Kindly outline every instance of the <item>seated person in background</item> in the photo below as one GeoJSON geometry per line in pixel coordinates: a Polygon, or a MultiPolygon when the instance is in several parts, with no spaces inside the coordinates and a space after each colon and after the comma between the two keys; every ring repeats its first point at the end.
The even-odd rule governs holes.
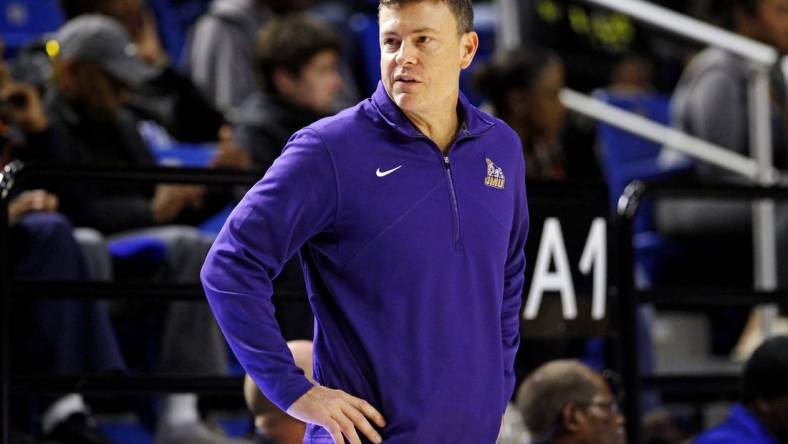
{"type": "MultiPolygon", "coordinates": [[[[139,166],[154,165],[154,159],[137,130],[137,120],[124,108],[129,96],[129,86],[138,85],[155,75],[155,71],[140,62],[124,48],[134,48],[122,27],[112,19],[98,15],[84,15],[70,21],[58,32],[59,52],[55,61],[56,80],[46,99],[46,109],[50,124],[61,139],[66,153],[58,152],[52,157],[66,163],[112,166],[139,166]]],[[[198,187],[159,185],[155,190],[144,186],[125,185],[119,186],[83,188],[79,190],[90,194],[80,196],[80,212],[74,213],[74,222],[79,225],[93,226],[106,233],[172,222],[186,208],[199,206],[203,189],[198,187]]]]}
{"type": "Polygon", "coordinates": [[[320,118],[331,114],[342,85],[339,69],[340,55],[340,42],[331,29],[317,20],[301,14],[271,19],[261,30],[254,57],[254,71],[258,79],[260,88],[250,95],[232,114],[235,141],[250,152],[254,167],[264,172],[278,156],[292,134],[320,118]]]}
{"type": "MultiPolygon", "coordinates": [[[[754,149],[750,144],[748,108],[748,63],[739,57],[716,48],[708,48],[696,55],[687,66],[673,95],[671,114],[674,126],[692,135],[744,156],[750,156],[754,149]]],[[[716,199],[662,199],[654,206],[657,229],[670,238],[694,242],[707,240],[702,250],[712,252],[715,245],[721,245],[718,256],[723,260],[711,261],[715,253],[706,254],[698,267],[692,267],[695,274],[702,264],[714,262],[709,274],[726,279],[735,278],[747,274],[752,242],[752,205],[749,201],[716,199]]],[[[788,0],[731,0],[729,23],[733,32],[773,47],[782,55],[788,54],[788,0]]],[[[783,169],[788,165],[788,132],[786,106],[785,81],[778,62],[772,69],[770,115],[773,159],[776,167],[783,169]]],[[[777,201],[777,271],[778,288],[788,288],[788,209],[783,201],[777,201]]],[[[742,320],[735,319],[740,310],[736,309],[725,315],[725,325],[711,326],[717,338],[713,348],[716,354],[727,354],[741,329],[742,320]],[[725,338],[728,332],[734,333],[732,340],[725,338]]],[[[711,164],[697,160],[693,175],[700,182],[721,182],[748,183],[746,178],[711,164]]],[[[761,340],[747,340],[756,336],[746,333],[733,352],[740,357],[748,356],[761,340]]],[[[757,330],[758,324],[752,316],[746,332],[757,330]]]]}
{"type": "Polygon", "coordinates": [[[225,124],[224,117],[197,88],[188,77],[176,71],[162,46],[157,30],[155,16],[142,0],[60,0],[67,19],[71,19],[83,14],[102,14],[117,20],[124,28],[136,46],[136,56],[147,65],[156,69],[155,74],[138,85],[134,85],[129,92],[128,106],[140,120],[152,120],[165,127],[171,136],[185,142],[203,142],[218,140],[220,127],[225,124]]]}
{"type": "MultiPolygon", "coordinates": [[[[134,56],[134,47],[124,29],[113,19],[99,15],[82,15],[66,23],[58,32],[59,51],[55,60],[56,80],[47,99],[46,107],[50,124],[62,141],[65,152],[57,154],[57,159],[65,163],[109,167],[146,166],[154,164],[152,156],[137,130],[137,122],[125,108],[129,86],[138,85],[151,77],[154,71],[134,56]]],[[[200,267],[213,240],[192,226],[169,225],[189,209],[201,206],[204,188],[199,186],[162,184],[155,187],[130,183],[93,185],[76,183],[63,190],[61,196],[66,211],[77,225],[95,228],[115,238],[127,236],[143,236],[157,239],[166,246],[167,255],[162,278],[172,282],[198,282],[200,267]]],[[[226,373],[226,346],[206,303],[181,301],[168,304],[161,347],[160,373],[191,375],[215,375],[226,373]]],[[[156,443],[224,443],[230,441],[205,427],[199,420],[196,394],[168,395],[163,402],[156,443]]]]}
{"type": "Polygon", "coordinates": [[[610,388],[601,375],[577,361],[569,360],[557,360],[545,364],[536,369],[520,386],[517,394],[516,403],[533,442],[543,444],[623,444],[626,440],[624,426],[625,422],[610,388]]]}
{"type": "MultiPolygon", "coordinates": [[[[244,395],[247,406],[254,416],[255,427],[256,431],[255,438],[255,444],[303,444],[306,427],[305,423],[285,413],[264,396],[251,378],[247,375],[244,382],[244,395]]],[[[310,381],[312,381],[313,361],[313,345],[311,341],[302,340],[288,341],[288,346],[293,356],[295,363],[304,373],[310,381]]]]}
{"type": "MultiPolygon", "coordinates": [[[[255,54],[255,70],[260,86],[232,115],[234,126],[234,141],[246,150],[251,160],[249,167],[263,174],[279,155],[293,133],[330,113],[340,92],[342,81],[339,72],[340,42],[329,27],[305,15],[296,15],[272,18],[261,31],[255,54]]],[[[287,288],[299,294],[302,301],[275,299],[276,316],[285,339],[311,339],[313,328],[312,313],[307,300],[302,269],[296,256],[288,262],[274,282],[277,289],[287,288]]]]}
{"type": "MultiPolygon", "coordinates": [[[[27,300],[14,302],[12,323],[11,370],[20,375],[43,374],[80,376],[104,372],[125,370],[125,364],[110,319],[106,303],[87,300],[27,300]]],[[[9,202],[10,240],[10,256],[16,278],[43,280],[85,280],[90,279],[80,249],[72,234],[73,228],[66,218],[57,212],[57,197],[42,190],[24,191],[9,202]]],[[[95,427],[84,399],[80,394],[72,393],[61,396],[38,398],[35,404],[43,407],[37,413],[42,434],[61,444],[105,444],[109,442],[95,427]]],[[[14,414],[24,417],[26,411],[21,404],[15,404],[14,414]]],[[[29,418],[20,419],[20,424],[32,424],[29,418]]]]}
{"type": "Polygon", "coordinates": [[[185,50],[186,58],[186,69],[192,79],[204,94],[221,110],[225,112],[237,107],[257,89],[254,75],[253,58],[256,37],[261,26],[269,19],[277,15],[282,15],[305,9],[311,5],[312,0],[212,0],[208,12],[199,19],[192,28],[185,50]]]}
{"type": "Polygon", "coordinates": [[[566,111],[559,98],[559,94],[564,85],[565,72],[563,64],[557,55],[545,50],[534,48],[526,50],[514,50],[499,54],[477,72],[477,87],[491,101],[496,115],[510,125],[518,134],[522,142],[526,161],[526,175],[528,179],[563,180],[568,176],[566,155],[559,141],[560,133],[564,126],[566,111]]]}
{"type": "Polygon", "coordinates": [[[788,336],[777,336],[766,340],[758,347],[744,366],[741,381],[741,404],[736,404],[725,421],[720,425],[707,431],[698,437],[694,444],[788,444],[788,368],[788,336]]]}
{"type": "MultiPolygon", "coordinates": [[[[125,365],[105,303],[91,300],[33,300],[15,300],[11,322],[11,369],[16,374],[82,375],[125,370],[125,365]]],[[[14,278],[42,280],[90,280],[81,250],[74,238],[72,225],[58,210],[58,197],[45,189],[25,189],[24,185],[37,186],[28,182],[17,182],[7,198],[7,215],[9,224],[8,251],[14,278]]],[[[53,141],[38,93],[32,86],[15,82],[7,76],[0,40],[0,169],[21,155],[44,149],[53,141]]],[[[94,428],[85,400],[81,395],[73,393],[60,396],[37,397],[33,404],[37,409],[25,409],[25,403],[16,403],[11,416],[13,423],[29,433],[38,432],[62,444],[104,444],[110,442],[94,428]],[[29,430],[29,425],[40,424],[40,430],[29,430]],[[32,421],[29,415],[35,415],[37,421],[32,421]]]]}

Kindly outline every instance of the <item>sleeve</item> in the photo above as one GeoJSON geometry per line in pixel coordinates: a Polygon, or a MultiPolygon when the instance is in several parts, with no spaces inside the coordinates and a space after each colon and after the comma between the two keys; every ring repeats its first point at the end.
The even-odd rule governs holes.
{"type": "MultiPolygon", "coordinates": [[[[504,290],[501,314],[502,342],[504,365],[504,398],[501,405],[501,412],[503,413],[513,393],[515,384],[514,362],[520,340],[520,313],[525,276],[526,263],[524,250],[529,228],[529,219],[525,183],[525,167],[523,157],[520,153],[518,164],[519,168],[513,182],[515,186],[514,197],[515,208],[504,274],[504,290]]],[[[520,147],[519,140],[515,144],[520,147]]],[[[518,149],[521,154],[523,149],[518,149]]]]}
{"type": "Polygon", "coordinates": [[[246,195],[230,216],[211,249],[202,268],[201,278],[207,298],[219,325],[242,366],[271,401],[284,410],[311,388],[311,384],[294,362],[274,316],[272,280],[277,276],[286,262],[313,236],[330,228],[334,221],[337,202],[336,174],[331,157],[316,132],[306,128],[293,136],[284,151],[263,177],[246,195]]]}

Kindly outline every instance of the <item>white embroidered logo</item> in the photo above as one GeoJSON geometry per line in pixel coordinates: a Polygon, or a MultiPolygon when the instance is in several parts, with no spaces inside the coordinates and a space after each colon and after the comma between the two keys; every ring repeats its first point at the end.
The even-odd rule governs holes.
{"type": "Polygon", "coordinates": [[[396,171],[402,167],[402,165],[401,165],[392,169],[384,171],[381,171],[379,167],[376,171],[376,176],[380,178],[384,177],[396,171]]]}

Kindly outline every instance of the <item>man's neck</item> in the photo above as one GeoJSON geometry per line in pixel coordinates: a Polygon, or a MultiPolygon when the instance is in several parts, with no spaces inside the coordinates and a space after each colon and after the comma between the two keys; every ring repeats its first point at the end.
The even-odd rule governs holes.
{"type": "Polygon", "coordinates": [[[447,152],[451,144],[454,140],[460,126],[458,109],[456,105],[441,112],[434,112],[427,115],[423,114],[411,113],[403,111],[407,118],[427,137],[433,141],[444,154],[447,152]]]}

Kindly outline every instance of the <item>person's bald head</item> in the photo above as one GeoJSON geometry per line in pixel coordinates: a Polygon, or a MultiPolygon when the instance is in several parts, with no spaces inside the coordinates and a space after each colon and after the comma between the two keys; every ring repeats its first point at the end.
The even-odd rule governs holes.
{"type": "Polygon", "coordinates": [[[517,405],[526,426],[534,441],[548,443],[556,442],[599,443],[611,444],[624,442],[623,418],[618,411],[618,407],[606,382],[598,373],[577,361],[571,360],[559,360],[546,363],[534,371],[520,386],[517,396],[517,405]]]}

